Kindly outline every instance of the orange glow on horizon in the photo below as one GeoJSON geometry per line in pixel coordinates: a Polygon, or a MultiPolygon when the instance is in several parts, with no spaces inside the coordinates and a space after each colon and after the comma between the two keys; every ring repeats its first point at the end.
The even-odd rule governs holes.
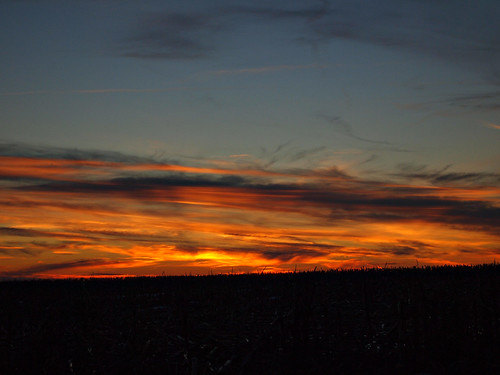
{"type": "Polygon", "coordinates": [[[119,275],[200,274],[238,272],[288,272],[296,269],[367,267],[380,267],[387,263],[413,266],[417,258],[420,264],[473,264],[491,262],[499,252],[500,234],[495,229],[495,222],[487,219],[489,214],[495,220],[499,206],[500,188],[493,186],[441,187],[359,181],[353,178],[324,177],[314,171],[299,174],[251,169],[229,169],[153,164],[131,164],[101,161],[1,157],[0,172],[6,182],[0,186],[0,256],[2,260],[1,277],[87,277],[91,274],[119,275]],[[224,175],[255,177],[259,180],[223,180],[224,175]],[[145,172],[163,173],[153,178],[145,172]],[[184,172],[193,176],[183,180],[184,172]],[[131,179],[122,178],[125,171],[131,179]]]}

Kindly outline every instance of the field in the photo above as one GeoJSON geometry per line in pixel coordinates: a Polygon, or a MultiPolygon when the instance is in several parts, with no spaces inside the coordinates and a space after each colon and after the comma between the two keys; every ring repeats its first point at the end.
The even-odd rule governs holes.
{"type": "Polygon", "coordinates": [[[6,281],[0,283],[0,374],[342,374],[500,374],[500,268],[497,264],[471,267],[451,267],[267,274],[101,279],[6,281]]]}

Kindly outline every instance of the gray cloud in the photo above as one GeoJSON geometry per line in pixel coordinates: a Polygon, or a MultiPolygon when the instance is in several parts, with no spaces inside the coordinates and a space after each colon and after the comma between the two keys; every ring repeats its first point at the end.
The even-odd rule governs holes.
{"type": "Polygon", "coordinates": [[[317,113],[316,117],[328,123],[332,128],[336,132],[345,136],[364,142],[374,144],[389,146],[392,151],[405,152],[409,152],[409,150],[405,150],[397,148],[391,143],[386,141],[374,140],[365,138],[360,136],[355,133],[351,125],[344,119],[340,116],[332,116],[327,114],[321,113],[317,113]]]}
{"type": "Polygon", "coordinates": [[[39,236],[41,232],[33,230],[25,229],[10,227],[0,227],[0,236],[7,236],[28,237],[34,237],[39,236]]]}
{"type": "Polygon", "coordinates": [[[166,11],[145,16],[131,31],[130,35],[122,40],[120,44],[120,54],[127,57],[146,59],[183,59],[188,60],[209,57],[217,47],[217,40],[224,37],[221,32],[230,32],[236,30],[239,25],[251,22],[261,22],[266,18],[269,22],[293,20],[312,22],[324,16],[327,11],[325,2],[318,6],[306,6],[296,9],[285,8],[279,1],[274,5],[262,7],[255,6],[253,1],[250,6],[235,6],[228,4],[201,11],[189,12],[178,12],[166,11]]]}
{"type": "Polygon", "coordinates": [[[380,251],[385,253],[389,253],[393,255],[400,256],[421,255],[425,255],[426,251],[434,247],[432,245],[419,241],[404,240],[400,240],[395,243],[388,244],[384,244],[379,246],[380,251]]]}
{"type": "Polygon", "coordinates": [[[73,148],[57,147],[42,145],[37,145],[18,143],[0,143],[0,156],[22,157],[31,158],[58,159],[77,161],[82,160],[102,161],[124,163],[157,163],[158,161],[151,158],[134,156],[113,151],[91,150],[84,150],[73,148]]]}
{"type": "MultiPolygon", "coordinates": [[[[500,92],[494,91],[495,92],[490,92],[453,97],[445,102],[450,105],[465,109],[476,109],[486,111],[496,111],[500,110],[500,92]]],[[[497,82],[496,85],[500,87],[500,82],[497,82]]]]}
{"type": "Polygon", "coordinates": [[[17,246],[18,244],[7,242],[9,243],[3,243],[3,244],[0,248],[0,254],[8,255],[9,256],[18,257],[19,255],[23,256],[27,256],[32,257],[37,256],[42,252],[38,249],[33,249],[27,248],[23,246],[17,246]]]}
{"type": "Polygon", "coordinates": [[[479,1],[469,5],[455,6],[441,2],[408,1],[403,4],[396,0],[385,0],[377,3],[368,3],[360,1],[342,2],[330,2],[332,10],[326,17],[311,25],[312,32],[318,39],[328,39],[337,38],[350,39],[389,47],[402,48],[431,55],[453,61],[470,62],[489,64],[499,59],[500,53],[498,47],[500,27],[497,22],[500,12],[492,2],[479,1]]]}
{"type": "Polygon", "coordinates": [[[318,153],[326,149],[326,147],[324,146],[319,146],[321,147],[317,147],[309,149],[302,150],[295,153],[290,159],[290,161],[294,162],[305,158],[318,153]]]}
{"type": "Polygon", "coordinates": [[[121,55],[128,57],[147,59],[196,59],[208,56],[214,48],[211,40],[213,36],[224,29],[226,22],[219,14],[210,12],[204,13],[190,13],[165,12],[144,17],[131,35],[123,40],[121,44],[121,55]]]}
{"type": "Polygon", "coordinates": [[[465,184],[474,185],[500,185],[500,173],[474,172],[449,172],[450,164],[439,170],[431,170],[425,165],[417,165],[405,163],[398,166],[399,172],[391,173],[390,176],[399,177],[406,179],[414,179],[427,181],[438,186],[444,186],[458,184],[462,186],[465,184]]]}

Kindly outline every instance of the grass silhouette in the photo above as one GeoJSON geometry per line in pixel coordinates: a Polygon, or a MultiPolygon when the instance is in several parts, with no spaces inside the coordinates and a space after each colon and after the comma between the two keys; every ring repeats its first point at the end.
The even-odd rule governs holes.
{"type": "Polygon", "coordinates": [[[6,281],[0,283],[0,373],[7,374],[215,374],[414,374],[500,373],[500,313],[500,267],[496,265],[477,266],[369,269],[346,271],[322,271],[279,274],[262,274],[102,279],[6,281]]]}

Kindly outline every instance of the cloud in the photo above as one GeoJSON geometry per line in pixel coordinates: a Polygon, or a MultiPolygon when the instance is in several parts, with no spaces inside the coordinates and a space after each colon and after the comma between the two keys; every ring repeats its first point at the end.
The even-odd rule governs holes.
{"type": "Polygon", "coordinates": [[[0,96],[19,96],[32,95],[55,94],[92,94],[129,93],[159,93],[177,91],[186,91],[195,89],[197,88],[183,87],[167,87],[163,88],[110,88],[88,89],[62,90],[44,90],[22,91],[4,92],[0,92],[0,96]]]}
{"type": "Polygon", "coordinates": [[[413,255],[418,251],[414,248],[409,246],[398,245],[396,246],[383,247],[383,251],[388,252],[394,255],[403,256],[413,255]]]}
{"type": "Polygon", "coordinates": [[[474,172],[449,172],[450,164],[439,170],[430,170],[424,165],[417,166],[417,165],[407,163],[399,165],[400,172],[390,174],[391,176],[400,177],[409,180],[417,179],[426,181],[438,186],[444,186],[455,185],[464,186],[464,184],[475,185],[491,185],[496,186],[500,184],[500,173],[474,172]]]}
{"type": "Polygon", "coordinates": [[[35,237],[39,236],[42,232],[26,229],[17,228],[9,227],[0,227],[0,236],[6,236],[27,237],[35,237]]]}
{"type": "Polygon", "coordinates": [[[233,11],[246,16],[275,22],[290,21],[300,21],[306,26],[302,40],[313,42],[322,42],[334,39],[348,39],[393,48],[402,48],[417,52],[424,53],[449,60],[472,61],[480,60],[487,63],[495,61],[500,57],[500,53],[497,48],[500,28],[497,21],[500,11],[489,1],[479,1],[470,7],[453,7],[445,2],[408,1],[403,6],[399,0],[382,0],[376,4],[363,1],[340,2],[336,1],[323,1],[313,5],[305,1],[290,7],[288,2],[272,1],[263,7],[253,6],[235,7],[233,11]]]}
{"type": "Polygon", "coordinates": [[[19,143],[0,143],[0,156],[4,156],[26,158],[49,159],[58,159],[74,161],[102,161],[122,163],[156,163],[157,161],[151,158],[136,156],[114,151],[90,150],[85,150],[73,148],[58,147],[42,145],[38,145],[19,143]]]}
{"type": "MultiPolygon", "coordinates": [[[[179,12],[169,11],[159,12],[143,17],[128,37],[124,38],[120,44],[120,55],[128,57],[146,59],[179,59],[190,60],[204,58],[210,56],[215,49],[214,38],[219,37],[224,37],[223,32],[227,33],[236,29],[238,25],[265,18],[271,21],[292,19],[308,21],[312,21],[322,17],[325,12],[325,6],[307,7],[300,9],[283,9],[278,7],[233,6],[228,4],[203,11],[185,12],[179,12]]],[[[253,73],[276,70],[276,66],[259,71],[250,69],[237,72],[232,72],[222,70],[214,74],[253,73]]],[[[281,66],[277,70],[296,69],[290,66],[281,66]]]]}
{"type": "Polygon", "coordinates": [[[488,123],[487,126],[494,129],[500,130],[500,125],[492,123],[488,123]]]}
{"type": "Polygon", "coordinates": [[[24,256],[34,257],[39,255],[41,251],[37,249],[31,249],[21,246],[15,246],[18,244],[3,243],[7,246],[0,246],[0,254],[6,255],[12,257],[19,257],[19,255],[24,256]]]}
{"type": "Polygon", "coordinates": [[[432,253],[434,246],[427,243],[421,241],[403,240],[399,240],[394,243],[382,244],[379,246],[379,250],[384,253],[388,253],[392,255],[401,256],[425,256],[432,253]]]}
{"type": "Polygon", "coordinates": [[[480,1],[469,7],[453,7],[443,2],[423,2],[411,1],[402,6],[398,0],[386,0],[375,4],[368,4],[364,2],[356,1],[337,5],[328,13],[328,17],[321,18],[318,22],[310,24],[315,37],[322,39],[340,38],[356,40],[394,48],[402,48],[431,55],[452,61],[457,59],[461,61],[491,62],[499,59],[499,52],[497,48],[500,28],[496,20],[500,12],[490,1],[480,1]],[[479,23],[482,27],[478,28],[479,23]]]}
{"type": "Polygon", "coordinates": [[[120,261],[115,261],[104,259],[85,259],[87,260],[82,260],[59,263],[44,263],[11,271],[0,273],[0,276],[5,277],[12,278],[35,277],[42,276],[44,272],[52,271],[56,271],[68,269],[81,268],[90,268],[98,266],[106,266],[120,264],[120,261]]]}
{"type": "Polygon", "coordinates": [[[211,41],[212,37],[224,29],[225,23],[220,14],[207,12],[182,13],[178,12],[163,12],[144,17],[131,35],[123,40],[121,44],[121,55],[128,57],[146,59],[196,59],[208,56],[214,48],[211,41]]]}
{"type": "MultiPolygon", "coordinates": [[[[500,11],[489,0],[476,1],[473,6],[450,6],[448,2],[408,1],[403,4],[397,0],[383,0],[376,3],[361,1],[340,2],[336,1],[319,1],[312,4],[304,0],[292,4],[284,1],[274,0],[261,5],[253,2],[249,5],[232,5],[229,1],[201,10],[180,12],[176,11],[164,11],[142,16],[140,21],[120,43],[120,55],[143,59],[177,59],[191,60],[209,57],[218,49],[223,47],[226,37],[246,25],[256,23],[276,24],[289,30],[290,39],[311,44],[317,47],[332,41],[341,39],[430,56],[477,71],[488,81],[497,86],[500,82],[500,75],[496,67],[500,66],[500,51],[497,47],[500,41],[500,25],[497,21],[500,16],[500,11]]],[[[212,72],[212,74],[251,74],[300,68],[291,64],[258,68],[224,69],[212,72]]],[[[498,110],[498,104],[492,99],[477,97],[455,101],[457,105],[477,107],[492,110],[498,110]]],[[[247,39],[241,38],[240,42],[243,46],[247,39]]]]}
{"type": "MultiPolygon", "coordinates": [[[[245,163],[241,169],[228,158],[230,169],[212,167],[209,160],[204,160],[205,167],[175,166],[159,163],[100,162],[96,159],[91,168],[80,168],[80,173],[65,179],[49,174],[43,182],[32,180],[17,184],[0,185],[0,208],[6,225],[0,228],[0,253],[26,265],[34,255],[53,256],[58,253],[66,259],[83,256],[94,259],[119,257],[155,267],[165,260],[196,264],[203,261],[206,267],[233,264],[248,265],[306,263],[328,264],[353,259],[409,258],[413,256],[430,257],[448,253],[460,243],[472,248],[479,241],[484,244],[473,257],[489,256],[491,245],[499,240],[500,212],[497,187],[482,187],[485,175],[450,171],[451,165],[434,171],[425,165],[411,164],[403,165],[385,181],[365,180],[335,166],[314,169],[261,167],[258,173],[252,174],[245,163]],[[417,180],[426,178],[448,187],[432,187],[417,180]],[[405,183],[394,183],[391,178],[402,179],[405,183]]],[[[58,164],[58,159],[43,159],[42,155],[91,156],[86,150],[67,154],[67,150],[37,149],[38,158],[12,157],[12,163],[20,167],[35,160],[42,165],[58,164]]],[[[322,147],[300,150],[284,144],[264,155],[277,155],[285,160],[304,157],[313,157],[322,152],[322,147]]],[[[53,271],[58,273],[58,267],[76,268],[85,264],[73,258],[72,262],[55,263],[53,271]]],[[[46,272],[43,268],[25,267],[16,271],[19,276],[46,272]]],[[[97,156],[112,159],[134,160],[126,156],[95,152],[97,156]]],[[[19,154],[23,149],[15,148],[6,151],[19,154]]],[[[214,160],[215,165],[223,165],[220,160],[214,160]]],[[[33,154],[33,149],[25,148],[26,152],[33,154]]]]}
{"type": "Polygon", "coordinates": [[[452,106],[461,108],[466,109],[470,109],[486,111],[496,111],[500,110],[500,92],[494,91],[496,92],[489,92],[481,93],[465,95],[453,97],[443,102],[452,106]]]}
{"type": "Polygon", "coordinates": [[[290,159],[290,161],[294,162],[300,160],[301,160],[310,156],[318,153],[325,150],[327,148],[324,146],[319,146],[321,147],[317,147],[310,149],[302,150],[295,153],[290,159]]]}
{"type": "MultiPolygon", "coordinates": [[[[332,116],[327,114],[321,113],[317,113],[316,117],[327,122],[334,130],[340,134],[344,135],[357,140],[369,143],[389,146],[393,146],[390,142],[384,141],[374,140],[361,137],[354,133],[351,125],[344,119],[340,116],[332,116]]],[[[392,150],[397,151],[406,152],[409,150],[402,150],[395,148],[391,147],[392,150]]]]}
{"type": "Polygon", "coordinates": [[[207,74],[219,76],[220,75],[225,75],[248,74],[260,74],[273,72],[284,71],[291,71],[305,69],[322,69],[327,67],[327,65],[321,64],[308,64],[306,65],[278,65],[266,66],[255,68],[228,69],[217,70],[208,72],[207,74]]]}
{"type": "MultiPolygon", "coordinates": [[[[56,194],[63,193],[94,195],[110,195],[123,196],[142,201],[160,202],[165,201],[180,202],[191,201],[199,205],[207,204],[217,207],[233,207],[243,209],[274,210],[305,212],[318,207],[330,210],[330,220],[344,220],[365,221],[377,218],[384,221],[413,221],[418,220],[437,223],[463,225],[489,231],[496,231],[500,223],[500,208],[492,206],[490,202],[478,200],[464,200],[458,198],[434,195],[425,188],[400,188],[387,185],[354,180],[342,180],[338,182],[322,183],[278,183],[261,179],[255,180],[235,175],[227,176],[192,175],[171,174],[163,177],[120,177],[102,181],[55,182],[47,184],[18,187],[18,191],[42,191],[56,194]]],[[[480,174],[472,174],[446,173],[429,176],[435,181],[473,181],[485,177],[480,174]]],[[[426,177],[424,172],[404,177],[426,177]]]]}

